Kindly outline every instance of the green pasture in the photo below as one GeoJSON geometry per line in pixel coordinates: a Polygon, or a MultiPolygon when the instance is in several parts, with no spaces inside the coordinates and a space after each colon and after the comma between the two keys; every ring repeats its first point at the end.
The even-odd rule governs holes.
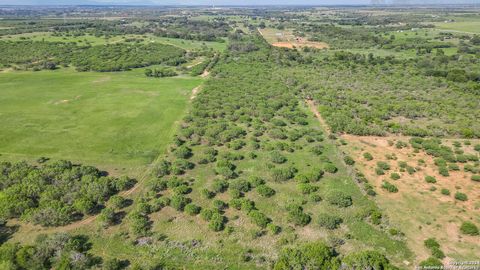
{"type": "Polygon", "coordinates": [[[202,79],[189,77],[167,78],[146,78],[140,70],[118,73],[98,73],[88,72],[82,73],[64,69],[55,71],[27,72],[0,72],[0,154],[2,160],[35,159],[42,156],[57,159],[66,159],[101,166],[130,167],[148,164],[161,153],[165,152],[175,130],[175,122],[181,118],[188,104],[191,90],[200,84],[202,79]]]}
{"type": "Polygon", "coordinates": [[[456,21],[454,22],[447,22],[435,23],[436,27],[440,29],[453,31],[460,32],[479,34],[480,34],[480,17],[475,20],[456,21]]]}

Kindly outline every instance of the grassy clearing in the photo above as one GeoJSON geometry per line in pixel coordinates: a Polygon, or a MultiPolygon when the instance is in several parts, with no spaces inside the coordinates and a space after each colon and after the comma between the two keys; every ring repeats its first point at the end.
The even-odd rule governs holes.
{"type": "Polygon", "coordinates": [[[445,30],[449,30],[459,32],[472,33],[479,34],[480,32],[480,20],[468,20],[466,21],[446,22],[439,23],[435,23],[435,24],[437,28],[445,30]]]}
{"type": "Polygon", "coordinates": [[[3,159],[17,160],[22,159],[35,159],[41,156],[59,159],[64,159],[120,168],[147,164],[164,151],[170,142],[174,130],[173,125],[181,116],[185,110],[191,90],[200,84],[201,79],[186,77],[181,78],[149,79],[144,77],[140,70],[120,73],[94,73],[90,72],[80,73],[69,70],[58,70],[51,72],[8,72],[0,73],[0,111],[2,128],[0,132],[0,152],[3,159]]]}

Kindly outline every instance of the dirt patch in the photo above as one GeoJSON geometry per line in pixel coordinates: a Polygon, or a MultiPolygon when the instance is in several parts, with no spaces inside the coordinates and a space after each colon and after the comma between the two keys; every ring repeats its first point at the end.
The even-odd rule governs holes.
{"type": "Polygon", "coordinates": [[[59,101],[50,102],[53,103],[55,105],[67,104],[73,101],[77,100],[81,98],[81,95],[76,96],[75,98],[71,99],[57,100],[59,101]]]}
{"type": "Polygon", "coordinates": [[[195,99],[198,93],[201,89],[201,86],[199,86],[194,88],[193,87],[190,99],[191,100],[195,99]]]}
{"type": "Polygon", "coordinates": [[[321,42],[314,42],[308,41],[304,41],[302,42],[277,42],[270,44],[273,46],[278,47],[289,48],[291,49],[296,48],[300,48],[307,47],[319,49],[325,49],[329,48],[328,44],[321,42]]]}
{"type": "Polygon", "coordinates": [[[208,70],[204,70],[204,71],[201,75],[201,77],[205,78],[209,76],[210,72],[208,70]]]}
{"type": "Polygon", "coordinates": [[[109,76],[104,76],[106,77],[102,77],[98,79],[93,81],[93,83],[103,83],[107,82],[111,80],[111,77],[109,76]]]}
{"type": "Polygon", "coordinates": [[[288,42],[274,42],[276,43],[272,43],[271,45],[276,47],[289,48],[291,49],[295,47],[294,46],[292,43],[288,42]]]}
{"type": "Polygon", "coordinates": [[[274,29],[258,29],[259,33],[263,36],[266,41],[269,42],[272,46],[292,49],[295,48],[302,48],[307,47],[319,49],[328,49],[329,45],[324,42],[320,42],[310,41],[303,37],[294,36],[292,32],[288,30],[282,31],[274,29]]]}
{"type": "MultiPolygon", "coordinates": [[[[377,193],[376,202],[386,215],[392,226],[396,227],[405,234],[409,247],[417,254],[417,263],[430,256],[430,251],[424,247],[423,242],[426,238],[434,237],[440,242],[441,248],[447,256],[445,262],[462,259],[475,258],[475,248],[478,244],[478,239],[460,234],[459,227],[463,221],[470,220],[480,225],[480,208],[478,204],[480,197],[480,183],[470,180],[472,173],[463,171],[464,164],[458,163],[460,171],[449,171],[450,176],[442,176],[434,162],[434,158],[421,150],[416,154],[411,146],[399,149],[394,145],[399,141],[408,142],[410,137],[395,136],[385,137],[341,135],[342,139],[349,143],[341,148],[357,161],[355,165],[366,177],[377,193]],[[378,175],[375,171],[378,161],[388,162],[392,168],[383,175],[378,175]],[[398,193],[391,193],[380,187],[384,181],[388,181],[398,187],[398,193]],[[401,168],[399,164],[401,160],[418,171],[411,174],[401,168]],[[458,191],[467,194],[468,200],[464,202],[456,200],[453,195],[458,191]],[[424,180],[426,176],[432,176],[436,178],[437,183],[428,183],[424,180]],[[394,181],[389,177],[393,171],[401,175],[400,179],[394,181]],[[367,152],[374,156],[372,161],[366,160],[362,155],[367,152]],[[443,188],[449,190],[450,195],[444,195],[440,192],[443,188]]],[[[444,145],[448,145],[455,141],[464,141],[462,140],[442,140],[444,145]]],[[[465,146],[462,142],[462,148],[466,153],[471,151],[471,146],[465,146]]],[[[472,145],[480,143],[480,141],[470,140],[472,145]]]]}

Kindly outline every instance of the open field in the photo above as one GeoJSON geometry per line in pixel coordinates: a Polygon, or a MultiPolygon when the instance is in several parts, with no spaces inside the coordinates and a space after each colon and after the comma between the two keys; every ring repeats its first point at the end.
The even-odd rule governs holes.
{"type": "Polygon", "coordinates": [[[164,152],[175,129],[175,123],[185,111],[191,90],[200,84],[201,78],[183,78],[148,79],[139,71],[119,73],[80,73],[69,70],[58,70],[53,72],[49,71],[35,72],[8,72],[0,73],[0,113],[3,127],[0,133],[0,151],[2,159],[35,159],[42,156],[58,159],[69,159],[90,164],[105,165],[115,167],[145,165],[164,152]]]}
{"type": "MultiPolygon", "coordinates": [[[[463,221],[480,222],[480,194],[479,183],[471,180],[472,173],[464,171],[462,167],[467,163],[458,163],[460,171],[451,171],[449,176],[443,176],[438,173],[438,169],[434,162],[434,158],[421,151],[417,153],[410,147],[399,149],[394,145],[399,141],[408,142],[409,137],[384,137],[343,135],[342,138],[347,141],[348,145],[341,147],[356,160],[356,166],[371,182],[378,194],[376,200],[379,206],[386,214],[392,224],[397,224],[399,228],[406,236],[410,247],[416,254],[419,261],[430,257],[428,249],[424,247],[423,240],[433,237],[438,240],[446,256],[444,260],[446,264],[452,261],[465,260],[478,256],[477,243],[476,237],[461,235],[459,228],[463,221]],[[391,164],[391,169],[379,176],[376,172],[376,165],[379,160],[391,164]],[[398,187],[398,193],[391,193],[381,187],[384,180],[398,187]],[[453,197],[456,192],[466,193],[469,199],[464,202],[457,200],[453,197]],[[398,166],[401,161],[415,168],[416,172],[410,173],[398,166]],[[436,183],[428,183],[424,180],[426,176],[432,176],[436,178],[436,183]],[[400,174],[400,179],[396,180],[391,179],[391,172],[400,174]],[[372,160],[364,159],[363,154],[368,152],[373,156],[372,160]],[[450,195],[440,194],[443,189],[449,190],[450,195]]],[[[471,146],[464,145],[465,140],[443,140],[445,144],[451,146],[453,141],[458,141],[462,143],[462,148],[466,154],[478,155],[471,146]]],[[[478,144],[480,140],[468,140],[473,145],[478,144]]]]}
{"type": "Polygon", "coordinates": [[[435,23],[436,27],[443,30],[448,30],[458,32],[480,34],[480,20],[470,20],[466,21],[461,21],[449,22],[435,23]]]}

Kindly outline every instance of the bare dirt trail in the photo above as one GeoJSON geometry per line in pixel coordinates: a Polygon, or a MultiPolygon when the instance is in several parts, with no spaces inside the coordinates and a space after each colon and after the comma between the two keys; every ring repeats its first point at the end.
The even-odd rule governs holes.
{"type": "Polygon", "coordinates": [[[307,99],[306,102],[309,108],[314,114],[315,116],[318,120],[320,124],[327,134],[328,135],[332,134],[331,133],[331,129],[330,128],[319,112],[313,100],[307,99]]]}
{"type": "Polygon", "coordinates": [[[201,90],[201,86],[197,86],[199,87],[194,87],[196,88],[192,89],[192,91],[190,99],[191,100],[195,99],[197,95],[201,90]]]}
{"type": "Polygon", "coordinates": [[[202,72],[201,77],[205,78],[209,76],[210,73],[206,68],[203,73],[202,72]]]}

